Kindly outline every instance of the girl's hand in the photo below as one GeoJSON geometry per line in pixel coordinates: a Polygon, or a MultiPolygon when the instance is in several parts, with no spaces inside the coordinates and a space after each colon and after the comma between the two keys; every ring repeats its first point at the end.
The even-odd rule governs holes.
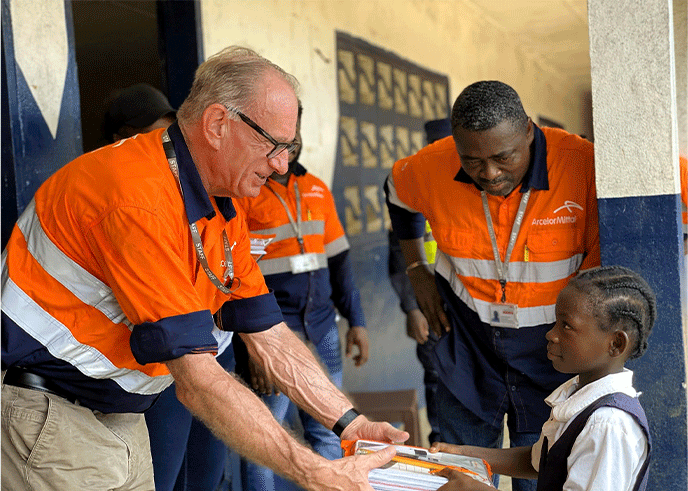
{"type": "Polygon", "coordinates": [[[456,445],[440,442],[434,442],[429,449],[430,452],[442,452],[461,455],[466,455],[461,451],[462,447],[458,445],[456,445]]]}
{"type": "Polygon", "coordinates": [[[438,491],[487,491],[495,489],[474,479],[467,474],[448,467],[438,472],[436,475],[449,479],[449,482],[448,482],[438,489],[438,491]]]}

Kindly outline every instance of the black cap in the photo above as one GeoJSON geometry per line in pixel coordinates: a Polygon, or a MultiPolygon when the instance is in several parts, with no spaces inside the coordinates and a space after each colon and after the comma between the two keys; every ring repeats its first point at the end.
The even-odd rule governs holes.
{"type": "Polygon", "coordinates": [[[105,115],[103,127],[105,133],[108,137],[116,133],[125,125],[137,128],[147,127],[163,116],[170,115],[174,116],[175,112],[165,95],[157,89],[145,83],[139,83],[121,90],[111,102],[108,110],[105,115]]]}
{"type": "Polygon", "coordinates": [[[432,143],[437,140],[448,136],[452,134],[451,126],[449,118],[433,120],[426,122],[424,126],[426,133],[426,137],[428,144],[432,143]]]}

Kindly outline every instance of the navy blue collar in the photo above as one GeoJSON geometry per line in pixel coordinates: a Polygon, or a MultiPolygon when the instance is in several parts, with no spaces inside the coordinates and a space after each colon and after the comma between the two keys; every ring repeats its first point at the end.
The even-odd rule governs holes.
{"type": "MultiPolygon", "coordinates": [[[[185,209],[189,223],[193,223],[205,217],[210,220],[216,215],[209,197],[203,185],[195,164],[191,156],[177,121],[168,128],[168,133],[173,143],[179,169],[181,183],[183,191],[185,209]]],[[[223,197],[214,197],[216,205],[227,222],[237,215],[231,198],[223,197]]]]}
{"type": "MultiPolygon", "coordinates": [[[[531,159],[529,167],[522,181],[522,185],[520,191],[524,193],[531,188],[538,190],[549,190],[547,170],[547,144],[545,136],[541,129],[533,122],[534,132],[534,138],[531,147],[531,159]]],[[[454,179],[456,181],[474,184],[477,188],[482,190],[461,167],[454,179]]]]}
{"type": "MultiPolygon", "coordinates": [[[[304,175],[307,173],[307,169],[300,164],[301,163],[296,162],[293,166],[293,169],[290,173],[296,177],[299,177],[304,175]]],[[[269,182],[273,182],[281,185],[280,182],[276,181],[275,179],[271,177],[269,182]]],[[[289,179],[288,181],[287,179],[287,185],[288,183],[289,179]]]]}
{"type": "Polygon", "coordinates": [[[307,173],[307,169],[299,163],[297,162],[294,168],[293,174],[298,177],[298,176],[302,176],[306,174],[307,173]]]}

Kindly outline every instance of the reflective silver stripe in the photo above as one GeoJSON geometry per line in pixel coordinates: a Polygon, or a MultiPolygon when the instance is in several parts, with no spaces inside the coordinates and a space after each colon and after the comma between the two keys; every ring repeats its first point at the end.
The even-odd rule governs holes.
{"type": "MultiPolygon", "coordinates": [[[[549,262],[510,262],[507,278],[507,282],[534,283],[544,283],[561,280],[569,277],[578,270],[583,260],[583,254],[577,254],[568,259],[549,262]]],[[[478,277],[482,279],[500,281],[493,260],[482,260],[451,257],[447,256],[455,272],[462,276],[471,277],[478,277]]]]}
{"type": "MultiPolygon", "coordinates": [[[[2,257],[2,309],[14,322],[35,339],[45,346],[52,355],[73,365],[87,376],[98,379],[112,379],[127,392],[145,395],[158,394],[173,382],[172,375],[151,377],[137,370],[118,368],[95,348],[78,342],[69,329],[44,310],[18,287],[9,277],[5,266],[6,256],[5,250],[2,257]]],[[[56,280],[71,292],[82,302],[99,310],[114,324],[123,323],[132,331],[133,326],[124,314],[111,289],[64,254],[46,235],[35,212],[35,203],[33,199],[18,221],[18,226],[26,239],[28,250],[36,261],[56,280]]],[[[221,331],[215,326],[213,334],[219,344],[218,355],[231,343],[232,333],[221,331]]]]}
{"type": "MultiPolygon", "coordinates": [[[[480,319],[483,323],[489,324],[491,319],[490,310],[490,302],[474,299],[457,276],[456,272],[452,265],[453,259],[438,249],[436,258],[435,269],[437,273],[448,281],[453,291],[462,302],[479,315],[480,319]]],[[[531,307],[518,307],[518,321],[520,327],[528,327],[555,322],[555,304],[531,307]]],[[[512,272],[516,270],[515,266],[520,263],[512,263],[512,269],[510,269],[510,277],[512,272]]],[[[495,272],[493,272],[493,278],[488,279],[498,280],[495,272]]],[[[494,270],[494,265],[493,261],[486,261],[491,263],[494,270]]]]}
{"type": "Polygon", "coordinates": [[[168,387],[174,381],[171,375],[151,377],[139,371],[115,367],[108,358],[93,347],[79,343],[66,326],[50,315],[37,304],[27,295],[9,278],[5,262],[6,255],[3,253],[2,270],[2,311],[27,333],[44,346],[55,357],[71,364],[85,375],[97,379],[111,379],[127,392],[144,395],[154,395],[168,387]]]}
{"type": "Polygon", "coordinates": [[[410,207],[400,200],[396,191],[394,183],[393,175],[394,174],[390,173],[387,179],[388,189],[388,198],[389,202],[410,212],[415,213],[419,213],[418,211],[410,207]]]}
{"type": "Polygon", "coordinates": [[[325,245],[325,253],[328,258],[334,257],[344,251],[349,250],[350,246],[346,235],[342,235],[342,236],[329,243],[325,245]]]}
{"type": "MultiPolygon", "coordinates": [[[[284,240],[290,238],[296,238],[293,228],[290,223],[288,223],[278,227],[266,229],[259,229],[251,230],[251,233],[262,235],[275,235],[274,241],[284,240]]],[[[324,221],[320,220],[309,220],[311,221],[302,222],[301,224],[303,235],[324,235],[324,221]]]]}
{"type": "MultiPolygon", "coordinates": [[[[290,256],[271,259],[263,259],[258,262],[261,272],[264,276],[268,275],[291,272],[290,256]]],[[[323,253],[316,254],[318,265],[320,269],[328,267],[327,256],[323,253]]]]}
{"type": "Polygon", "coordinates": [[[126,318],[111,289],[63,253],[46,235],[35,212],[35,203],[33,199],[17,222],[18,227],[22,232],[27,243],[28,250],[37,262],[54,278],[85,304],[89,305],[99,310],[114,324],[126,322],[126,318]]]}

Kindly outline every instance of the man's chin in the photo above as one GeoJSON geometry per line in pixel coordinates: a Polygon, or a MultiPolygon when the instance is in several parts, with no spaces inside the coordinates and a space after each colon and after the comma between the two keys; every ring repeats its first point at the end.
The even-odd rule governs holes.
{"type": "Polygon", "coordinates": [[[489,185],[483,186],[484,191],[491,195],[504,197],[509,195],[513,190],[514,188],[509,181],[505,181],[495,185],[489,185]]]}
{"type": "Polygon", "coordinates": [[[247,190],[246,194],[243,197],[255,198],[259,195],[262,187],[262,185],[257,187],[253,186],[247,190]]]}

